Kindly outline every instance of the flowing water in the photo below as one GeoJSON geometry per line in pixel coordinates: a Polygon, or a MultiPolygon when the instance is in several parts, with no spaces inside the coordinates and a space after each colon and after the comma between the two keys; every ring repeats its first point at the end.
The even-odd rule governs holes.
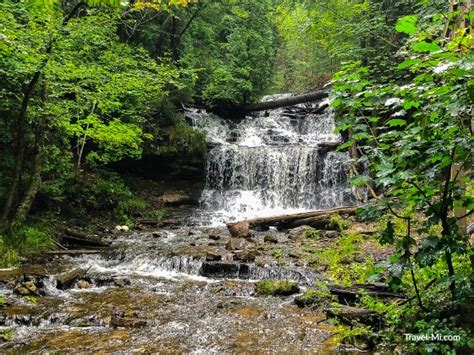
{"type": "MultiPolygon", "coordinates": [[[[200,109],[189,109],[187,113],[197,128],[205,131],[210,149],[208,155],[206,187],[202,194],[202,208],[211,217],[211,223],[216,225],[234,220],[296,212],[354,204],[356,199],[353,189],[348,186],[348,174],[350,159],[347,153],[334,152],[332,147],[340,141],[340,136],[334,134],[335,127],[333,113],[330,111],[319,114],[312,113],[320,103],[305,106],[301,105],[292,109],[284,108],[263,112],[247,117],[239,123],[228,121],[200,109]]],[[[266,99],[280,98],[272,96],[266,99]]]]}
{"type": "Polygon", "coordinates": [[[260,255],[255,262],[235,261],[235,254],[225,249],[230,238],[223,224],[236,219],[354,204],[354,191],[347,185],[348,155],[327,148],[341,139],[335,133],[332,113],[316,114],[302,112],[316,109],[316,105],[273,110],[248,117],[238,123],[225,120],[202,110],[188,109],[186,113],[192,120],[196,128],[206,131],[209,148],[206,187],[202,194],[200,210],[190,210],[177,225],[154,231],[110,236],[112,247],[101,255],[67,256],[49,258],[39,267],[0,273],[0,296],[6,299],[6,305],[0,306],[0,330],[11,329],[15,335],[12,341],[0,343],[0,352],[137,352],[219,353],[276,352],[299,353],[303,352],[330,353],[334,347],[331,341],[334,331],[331,326],[320,324],[324,316],[310,309],[300,309],[293,304],[293,297],[262,297],[255,293],[255,280],[270,278],[295,280],[304,289],[320,278],[298,259],[282,262],[277,254],[293,243],[288,234],[274,231],[279,247],[267,246],[262,233],[255,234],[255,248],[260,255]],[[38,285],[41,297],[27,299],[14,296],[12,290],[22,281],[21,274],[38,285]],[[57,288],[58,274],[78,268],[84,271],[70,288],[63,290],[57,288]],[[217,254],[219,259],[208,258],[217,254]]]}

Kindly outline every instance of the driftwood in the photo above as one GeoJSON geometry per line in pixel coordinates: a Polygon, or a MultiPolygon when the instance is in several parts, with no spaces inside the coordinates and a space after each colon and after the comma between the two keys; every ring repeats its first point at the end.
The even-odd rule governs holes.
{"type": "Polygon", "coordinates": [[[335,208],[310,212],[259,218],[227,224],[229,230],[236,225],[244,222],[248,224],[250,228],[257,229],[267,229],[272,226],[282,229],[287,229],[294,228],[299,226],[306,225],[317,228],[323,229],[332,228],[331,217],[333,214],[346,215],[355,215],[356,207],[341,207],[339,208],[335,208]]]}
{"type": "Polygon", "coordinates": [[[242,110],[246,112],[259,111],[274,109],[282,107],[293,106],[299,104],[317,101],[327,97],[328,93],[324,91],[316,91],[314,92],[292,96],[287,98],[264,102],[246,105],[242,107],[242,110]]]}
{"type": "Polygon", "coordinates": [[[97,240],[91,239],[84,233],[80,231],[68,228],[64,228],[64,233],[61,237],[62,241],[69,246],[92,247],[100,247],[98,248],[108,247],[111,243],[104,242],[97,240]]]}

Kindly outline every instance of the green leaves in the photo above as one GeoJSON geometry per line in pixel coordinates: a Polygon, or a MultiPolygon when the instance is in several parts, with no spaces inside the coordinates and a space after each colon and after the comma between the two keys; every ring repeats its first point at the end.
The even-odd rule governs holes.
{"type": "Polygon", "coordinates": [[[438,44],[431,42],[422,41],[415,43],[412,47],[415,52],[422,52],[420,53],[427,52],[435,52],[440,50],[440,48],[438,44]]]}
{"type": "Polygon", "coordinates": [[[416,32],[417,30],[417,25],[416,27],[417,21],[417,17],[412,15],[408,16],[406,16],[401,18],[397,21],[396,28],[397,31],[403,33],[408,34],[412,34],[416,32]]]}
{"type": "Polygon", "coordinates": [[[404,69],[409,68],[415,66],[421,62],[421,59],[407,59],[398,65],[398,69],[404,69]]]}
{"type": "Polygon", "coordinates": [[[403,119],[390,119],[386,124],[391,127],[403,126],[406,125],[406,121],[403,119]]]}

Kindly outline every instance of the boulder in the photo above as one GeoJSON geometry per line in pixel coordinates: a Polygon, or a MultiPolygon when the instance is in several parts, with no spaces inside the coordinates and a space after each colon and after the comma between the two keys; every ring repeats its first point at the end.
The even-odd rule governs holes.
{"type": "Polygon", "coordinates": [[[128,232],[130,230],[128,226],[124,225],[117,225],[114,229],[115,232],[128,232]]]}
{"type": "Polygon", "coordinates": [[[206,260],[209,261],[217,261],[222,260],[222,255],[218,253],[214,252],[207,252],[206,256],[206,260]]]}
{"type": "Polygon", "coordinates": [[[26,287],[22,286],[19,286],[14,289],[14,293],[23,296],[29,295],[32,293],[26,287]]]}
{"type": "Polygon", "coordinates": [[[77,287],[81,289],[87,289],[92,287],[93,285],[89,282],[85,280],[82,279],[77,282],[77,287]]]}
{"type": "Polygon", "coordinates": [[[311,228],[309,227],[304,225],[302,226],[301,226],[288,230],[288,238],[292,240],[296,240],[298,239],[303,235],[307,228],[311,228]]]}
{"type": "Polygon", "coordinates": [[[251,244],[246,240],[242,238],[231,238],[226,245],[226,249],[229,250],[244,250],[248,248],[251,244]]]}
{"type": "Polygon", "coordinates": [[[15,288],[13,292],[16,294],[23,296],[32,295],[38,295],[37,290],[38,292],[38,288],[37,286],[33,281],[29,280],[22,283],[16,287],[15,288]]]}
{"type": "Polygon", "coordinates": [[[35,283],[32,281],[27,281],[23,283],[23,286],[28,289],[31,293],[35,293],[37,291],[37,287],[35,283]]]}
{"type": "Polygon", "coordinates": [[[278,243],[278,238],[275,236],[271,234],[266,234],[264,238],[264,242],[269,243],[278,243]]]}
{"type": "Polygon", "coordinates": [[[248,221],[240,221],[242,222],[231,223],[227,225],[229,231],[233,238],[244,238],[250,236],[250,225],[248,221]]]}
{"type": "Polygon", "coordinates": [[[254,262],[258,253],[256,250],[242,250],[240,251],[236,251],[233,255],[233,259],[237,261],[240,261],[248,263],[253,262],[254,262]]]}

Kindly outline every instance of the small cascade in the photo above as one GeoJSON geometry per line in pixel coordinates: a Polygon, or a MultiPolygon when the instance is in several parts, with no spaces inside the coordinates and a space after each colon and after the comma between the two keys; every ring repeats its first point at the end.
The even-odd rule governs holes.
{"type": "MultiPolygon", "coordinates": [[[[210,149],[208,153],[206,188],[201,195],[202,209],[211,217],[211,224],[221,224],[232,220],[296,212],[354,204],[356,200],[354,190],[348,185],[348,176],[350,157],[347,153],[335,152],[333,148],[341,140],[340,136],[334,133],[335,125],[333,112],[327,111],[320,114],[312,113],[322,102],[307,106],[300,105],[292,108],[282,108],[263,112],[247,117],[239,123],[228,121],[203,110],[188,109],[186,114],[193,122],[196,128],[205,131],[210,149]]],[[[264,98],[268,100],[283,96],[264,98]]]]}
{"type": "Polygon", "coordinates": [[[94,258],[88,257],[84,259],[84,266],[91,273],[113,273],[121,275],[137,275],[159,277],[174,277],[182,274],[199,276],[201,267],[205,258],[186,255],[172,255],[156,254],[145,249],[142,253],[132,253],[128,254],[122,259],[105,259],[101,257],[94,258]]]}
{"type": "Polygon", "coordinates": [[[214,278],[239,279],[242,280],[262,280],[266,279],[281,280],[289,280],[297,282],[301,285],[312,285],[315,281],[319,279],[317,275],[304,268],[290,267],[281,267],[274,265],[268,265],[258,266],[254,264],[249,264],[233,262],[204,262],[199,273],[203,276],[214,278]]]}

